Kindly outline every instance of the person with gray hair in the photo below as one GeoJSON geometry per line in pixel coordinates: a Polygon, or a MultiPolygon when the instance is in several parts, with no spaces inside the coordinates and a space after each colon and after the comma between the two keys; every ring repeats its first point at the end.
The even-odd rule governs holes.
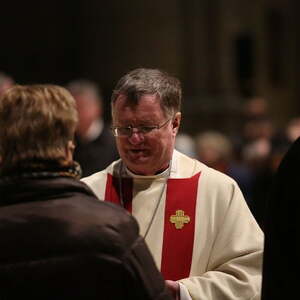
{"type": "Polygon", "coordinates": [[[87,176],[95,172],[108,166],[113,161],[119,158],[114,138],[107,123],[104,122],[103,113],[103,97],[99,87],[95,82],[85,79],[78,79],[70,82],[67,86],[68,89],[76,100],[79,120],[75,135],[75,139],[76,147],[74,153],[74,159],[79,162],[82,168],[82,172],[83,176],[87,176]]]}
{"type": "Polygon", "coordinates": [[[80,167],[72,158],[74,147],[73,140],[78,117],[74,99],[66,89],[53,85],[15,85],[4,93],[0,99],[0,252],[0,299],[12,300],[24,298],[33,300],[42,299],[90,299],[165,300],[171,297],[147,247],[139,232],[137,221],[123,209],[112,204],[99,201],[91,190],[80,179],[80,167]]]}
{"type": "Polygon", "coordinates": [[[121,158],[102,170],[82,180],[90,186],[99,199],[118,204],[127,209],[138,221],[142,235],[145,239],[157,264],[163,275],[174,299],[214,300],[227,299],[259,299],[261,286],[261,272],[263,245],[263,234],[250,211],[237,184],[233,179],[174,149],[176,136],[181,122],[181,85],[178,79],[158,69],[139,68],[129,72],[120,79],[113,92],[111,100],[112,114],[112,131],[116,139],[117,147],[121,158]]]}

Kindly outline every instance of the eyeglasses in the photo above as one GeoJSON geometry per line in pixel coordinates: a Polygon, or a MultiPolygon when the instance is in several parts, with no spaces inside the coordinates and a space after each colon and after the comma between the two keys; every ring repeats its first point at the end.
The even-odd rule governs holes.
{"type": "Polygon", "coordinates": [[[156,129],[158,130],[166,125],[172,118],[171,118],[167,120],[167,121],[160,125],[144,126],[140,126],[134,127],[130,125],[126,127],[112,126],[111,129],[113,133],[114,136],[119,137],[131,137],[133,133],[133,130],[136,129],[136,133],[137,132],[144,135],[148,134],[154,130],[156,129]]]}

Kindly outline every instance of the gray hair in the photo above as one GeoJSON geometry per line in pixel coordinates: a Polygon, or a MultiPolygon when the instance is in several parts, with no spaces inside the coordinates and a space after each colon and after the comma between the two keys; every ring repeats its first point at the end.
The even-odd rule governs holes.
{"type": "Polygon", "coordinates": [[[137,105],[140,97],[146,94],[154,95],[155,94],[159,97],[162,110],[168,117],[181,110],[181,102],[182,94],[180,81],[176,78],[171,76],[167,73],[158,69],[153,69],[139,68],[134,70],[133,70],[122,77],[118,82],[112,94],[111,101],[112,107],[119,96],[122,95],[126,96],[128,101],[133,105],[137,105]]]}

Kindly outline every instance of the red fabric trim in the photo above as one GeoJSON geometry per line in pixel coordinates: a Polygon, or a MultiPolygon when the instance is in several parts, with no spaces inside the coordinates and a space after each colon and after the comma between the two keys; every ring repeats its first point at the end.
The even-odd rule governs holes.
{"type": "MultiPolygon", "coordinates": [[[[103,200],[107,201],[120,205],[122,205],[120,201],[120,194],[119,179],[118,177],[114,177],[110,174],[107,175],[107,180],[105,194],[105,199],[103,200]]],[[[127,211],[132,212],[132,194],[133,180],[130,178],[122,178],[122,193],[124,205],[124,207],[127,211]]]]}
{"type": "Polygon", "coordinates": [[[195,223],[195,212],[196,206],[198,185],[200,173],[199,173],[190,178],[178,179],[169,179],[167,185],[164,228],[164,235],[162,253],[161,272],[166,280],[177,280],[188,277],[190,273],[192,258],[194,241],[195,223]],[[176,210],[184,210],[184,215],[190,217],[189,223],[185,224],[182,229],[176,229],[175,224],[170,222],[170,217],[176,214],[176,210]]]}

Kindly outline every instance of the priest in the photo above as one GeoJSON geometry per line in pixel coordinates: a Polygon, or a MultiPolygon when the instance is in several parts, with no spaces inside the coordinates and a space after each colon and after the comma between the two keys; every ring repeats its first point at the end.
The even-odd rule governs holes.
{"type": "Polygon", "coordinates": [[[92,189],[98,198],[121,205],[137,219],[142,234],[175,299],[260,299],[263,234],[250,211],[238,186],[234,180],[194,159],[190,158],[174,149],[176,135],[178,132],[181,120],[181,88],[179,80],[160,70],[139,68],[128,73],[119,80],[112,95],[111,103],[113,124],[112,129],[121,159],[114,162],[105,169],[83,179],[92,189]]]}

